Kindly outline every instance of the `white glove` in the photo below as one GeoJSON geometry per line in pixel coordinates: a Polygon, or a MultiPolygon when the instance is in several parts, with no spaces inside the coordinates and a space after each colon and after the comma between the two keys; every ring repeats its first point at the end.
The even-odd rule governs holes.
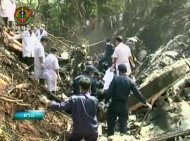
{"type": "Polygon", "coordinates": [[[45,104],[47,104],[51,101],[46,98],[48,97],[42,96],[39,98],[40,102],[41,102],[45,104]]]}
{"type": "Polygon", "coordinates": [[[148,110],[152,110],[152,105],[148,103],[146,103],[146,105],[148,108],[148,110]]]}

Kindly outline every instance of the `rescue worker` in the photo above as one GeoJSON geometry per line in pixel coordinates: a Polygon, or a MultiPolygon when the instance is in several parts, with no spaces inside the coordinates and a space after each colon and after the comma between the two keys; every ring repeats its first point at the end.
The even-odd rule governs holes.
{"type": "Polygon", "coordinates": [[[41,28],[37,30],[36,33],[37,39],[40,41],[42,37],[47,37],[48,35],[46,30],[45,29],[45,25],[43,24],[39,27],[41,28]]]}
{"type": "Polygon", "coordinates": [[[97,141],[98,135],[98,124],[97,115],[98,101],[96,97],[90,95],[90,91],[91,83],[89,78],[84,77],[80,79],[79,84],[80,90],[80,94],[76,96],[76,95],[70,97],[67,101],[59,103],[53,102],[51,102],[45,97],[44,96],[40,98],[40,101],[47,105],[52,109],[56,110],[71,111],[73,120],[73,130],[70,136],[69,137],[68,141],[81,141],[84,137],[85,141],[97,141]]]}
{"type": "Polygon", "coordinates": [[[116,74],[119,75],[118,69],[118,65],[123,64],[125,64],[127,68],[127,75],[130,76],[131,72],[131,70],[130,63],[134,69],[135,65],[132,57],[130,48],[126,45],[123,42],[123,37],[119,36],[116,39],[116,43],[117,47],[116,45],[114,52],[112,56],[113,60],[112,67],[111,66],[112,70],[115,68],[116,68],[116,74]]]}
{"type": "MultiPolygon", "coordinates": [[[[34,60],[34,47],[37,45],[38,41],[34,32],[35,32],[35,28],[33,24],[29,27],[31,28],[28,30],[23,31],[19,34],[9,38],[12,40],[18,39],[22,39],[22,57],[24,58],[22,58],[25,63],[30,66],[31,65],[33,64],[34,60]]],[[[32,67],[29,69],[33,71],[34,70],[32,67]]]]}
{"type": "Polygon", "coordinates": [[[57,80],[61,80],[61,78],[59,74],[59,65],[58,60],[56,56],[56,54],[57,50],[55,48],[51,48],[50,50],[50,54],[45,58],[44,70],[44,74],[48,89],[48,90],[54,94],[56,94],[57,88],[57,80]]]}
{"type": "Polygon", "coordinates": [[[16,5],[14,0],[0,0],[0,16],[3,18],[6,28],[9,24],[9,28],[12,28],[12,24],[14,20],[14,14],[16,9],[16,5]]]}
{"type": "Polygon", "coordinates": [[[94,70],[94,72],[98,72],[98,70],[94,65],[92,61],[87,61],[85,64],[85,68],[88,67],[92,67],[94,70]]]}
{"type": "Polygon", "coordinates": [[[35,79],[40,80],[38,81],[42,84],[44,84],[44,69],[45,55],[44,46],[46,46],[47,40],[47,38],[43,38],[42,36],[41,41],[42,42],[37,42],[39,43],[35,46],[34,51],[34,75],[35,79]]]}
{"type": "Polygon", "coordinates": [[[13,29],[11,28],[13,28],[13,23],[15,20],[14,21],[14,16],[16,9],[16,5],[15,0],[10,0],[9,9],[8,23],[9,28],[13,29]]]}
{"type": "Polygon", "coordinates": [[[106,61],[108,65],[108,67],[111,67],[112,63],[112,55],[114,51],[114,48],[112,44],[111,45],[111,40],[109,39],[107,39],[106,44],[105,53],[104,57],[104,61],[106,61]]]}
{"type": "Polygon", "coordinates": [[[81,45],[81,47],[74,48],[71,53],[71,58],[75,58],[73,62],[73,74],[72,72],[73,77],[75,77],[79,74],[80,74],[81,71],[79,72],[80,69],[78,65],[82,62],[85,61],[86,56],[87,54],[87,50],[85,49],[87,49],[85,45],[81,45]]]}
{"type": "Polygon", "coordinates": [[[94,96],[96,96],[96,82],[94,78],[93,77],[94,72],[94,68],[90,66],[87,66],[86,68],[81,75],[77,76],[74,80],[72,85],[73,89],[73,94],[76,95],[80,93],[79,82],[81,78],[86,77],[90,79],[91,83],[91,94],[94,96]]]}
{"type": "Polygon", "coordinates": [[[112,100],[108,108],[107,115],[107,119],[108,131],[107,135],[109,136],[114,135],[114,129],[117,117],[119,117],[119,130],[121,134],[126,133],[126,128],[128,116],[128,97],[130,93],[131,90],[135,96],[136,97],[145,105],[150,109],[152,109],[152,106],[148,103],[147,103],[145,99],[138,89],[135,83],[130,79],[126,73],[127,73],[127,68],[125,64],[120,64],[119,66],[118,64],[119,76],[114,76],[106,93],[106,96],[105,103],[107,103],[111,97],[112,100]]]}

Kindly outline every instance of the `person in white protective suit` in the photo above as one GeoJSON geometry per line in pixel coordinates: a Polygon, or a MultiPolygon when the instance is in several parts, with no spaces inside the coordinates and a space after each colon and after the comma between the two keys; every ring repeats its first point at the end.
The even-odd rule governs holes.
{"type": "Polygon", "coordinates": [[[131,74],[131,68],[130,63],[134,69],[135,65],[132,57],[130,48],[126,45],[123,42],[123,37],[119,36],[116,39],[116,43],[117,47],[116,45],[114,52],[112,56],[113,60],[112,67],[111,66],[112,70],[115,68],[116,68],[116,74],[119,75],[118,66],[118,65],[123,64],[125,64],[127,68],[127,75],[130,76],[131,74]]]}
{"type": "Polygon", "coordinates": [[[48,36],[47,31],[45,29],[45,25],[43,23],[40,28],[40,30],[39,28],[36,32],[36,35],[38,40],[41,40],[42,37],[44,37],[48,36]]]}
{"type": "Polygon", "coordinates": [[[7,28],[8,25],[10,29],[11,27],[12,29],[14,18],[14,16],[16,8],[15,0],[0,0],[0,15],[3,19],[7,28]]]}
{"type": "Polygon", "coordinates": [[[45,58],[44,70],[44,74],[48,89],[48,90],[54,94],[56,93],[57,89],[57,81],[58,79],[61,80],[59,73],[59,65],[58,60],[55,54],[56,54],[57,50],[55,48],[51,48],[50,50],[50,54],[45,58]]]}
{"type": "Polygon", "coordinates": [[[35,46],[34,51],[34,75],[35,79],[40,80],[38,81],[42,84],[44,84],[44,69],[45,55],[44,46],[46,46],[47,40],[47,38],[41,38],[41,42],[37,42],[39,43],[35,46]]]}
{"type": "MultiPolygon", "coordinates": [[[[28,65],[32,65],[34,61],[34,48],[37,44],[39,41],[37,39],[34,31],[35,31],[34,25],[31,25],[31,28],[28,30],[24,31],[19,34],[9,38],[13,40],[18,39],[22,39],[22,53],[23,61],[28,65]]],[[[30,69],[33,70],[33,68],[30,69]]]]}

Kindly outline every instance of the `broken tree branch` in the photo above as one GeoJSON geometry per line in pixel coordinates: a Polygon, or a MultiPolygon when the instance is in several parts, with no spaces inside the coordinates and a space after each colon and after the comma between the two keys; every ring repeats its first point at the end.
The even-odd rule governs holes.
{"type": "Polygon", "coordinates": [[[4,97],[9,99],[18,100],[17,98],[8,96],[6,95],[0,95],[0,97],[4,97]]]}
{"type": "MultiPolygon", "coordinates": [[[[136,132],[135,134],[135,138],[137,138],[137,136],[140,132],[142,128],[144,122],[147,118],[147,117],[150,112],[150,110],[148,110],[145,115],[142,121],[140,126],[136,132]]],[[[151,99],[151,105],[153,106],[154,103],[157,98],[158,98],[157,95],[155,96],[151,99]],[[155,99],[155,97],[156,97],[156,98],[155,99]]]]}
{"type": "Polygon", "coordinates": [[[20,106],[24,106],[28,107],[32,105],[28,104],[20,103],[16,102],[16,104],[20,106]]]}
{"type": "Polygon", "coordinates": [[[101,40],[103,41],[100,41],[90,45],[87,46],[89,47],[93,47],[97,45],[105,42],[105,40],[101,40]]]}
{"type": "Polygon", "coordinates": [[[9,99],[4,97],[0,97],[0,101],[1,100],[8,102],[15,103],[19,102],[23,102],[23,100],[17,100],[9,99]]]}
{"type": "Polygon", "coordinates": [[[4,97],[0,97],[0,102],[1,100],[7,102],[14,103],[20,106],[26,106],[27,107],[32,105],[29,104],[20,103],[18,102],[23,102],[23,100],[17,100],[9,99],[4,97]]]}

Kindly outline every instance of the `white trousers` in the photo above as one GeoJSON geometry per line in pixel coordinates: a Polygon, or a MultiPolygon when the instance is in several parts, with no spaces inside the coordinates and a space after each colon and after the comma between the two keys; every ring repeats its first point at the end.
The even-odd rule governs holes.
{"type": "Polygon", "coordinates": [[[16,9],[16,5],[14,3],[10,3],[9,10],[8,9],[9,12],[8,21],[14,21],[14,14],[16,9]]]}
{"type": "Polygon", "coordinates": [[[28,51],[24,49],[22,49],[22,56],[25,57],[34,57],[34,52],[32,51],[28,51]]]}
{"type": "Polygon", "coordinates": [[[40,68],[36,66],[34,68],[34,75],[35,79],[43,79],[44,77],[44,70],[43,70],[40,68]]]}
{"type": "Polygon", "coordinates": [[[44,74],[47,85],[49,91],[57,91],[57,76],[55,71],[53,70],[45,70],[45,73],[44,74]]]}

